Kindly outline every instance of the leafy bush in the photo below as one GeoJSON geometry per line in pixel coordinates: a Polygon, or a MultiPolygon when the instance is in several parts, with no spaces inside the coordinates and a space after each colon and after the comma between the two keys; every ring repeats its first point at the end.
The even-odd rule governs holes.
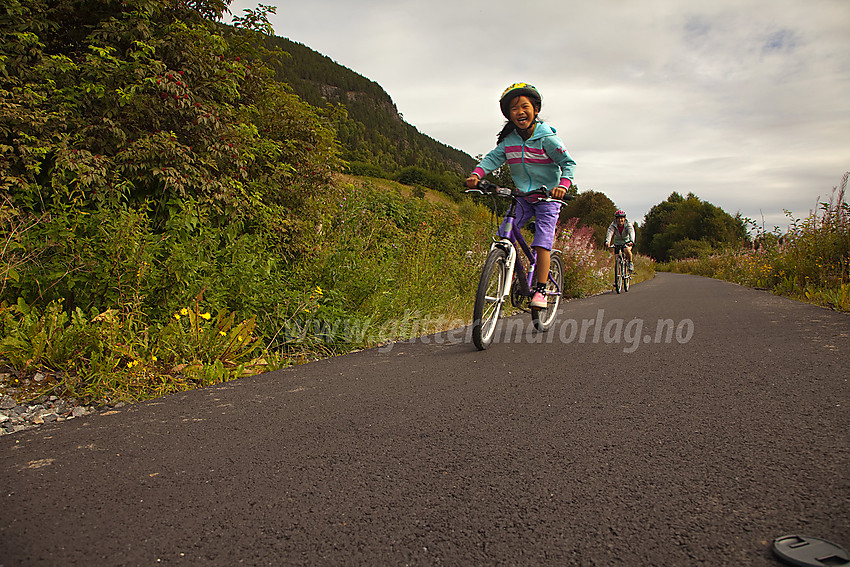
{"type": "MultiPolygon", "coordinates": [[[[0,72],[0,190],[7,196],[2,211],[5,273],[0,298],[13,303],[21,296],[29,304],[43,306],[60,297],[68,310],[139,309],[160,322],[204,289],[211,300],[247,315],[260,301],[281,294],[282,264],[310,251],[318,213],[308,195],[329,182],[331,173],[339,166],[337,141],[327,117],[269,78],[270,73],[257,60],[266,55],[255,32],[225,28],[210,21],[226,4],[214,1],[175,4],[153,0],[43,4],[36,0],[14,0],[0,16],[0,72]]],[[[267,23],[261,11],[242,23],[263,29],[267,23]]]]}
{"type": "Polygon", "coordinates": [[[454,174],[437,174],[417,166],[409,166],[400,170],[394,177],[395,180],[406,185],[427,187],[444,193],[452,197],[456,200],[462,195],[462,179],[460,175],[454,174]]]}

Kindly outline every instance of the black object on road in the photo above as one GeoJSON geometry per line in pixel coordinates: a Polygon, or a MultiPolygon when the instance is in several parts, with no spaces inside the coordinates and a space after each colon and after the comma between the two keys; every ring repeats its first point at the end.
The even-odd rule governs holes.
{"type": "Polygon", "coordinates": [[[839,567],[850,566],[850,555],[845,549],[838,545],[819,538],[795,535],[787,535],[774,539],[773,552],[782,560],[801,567],[839,567]]]}

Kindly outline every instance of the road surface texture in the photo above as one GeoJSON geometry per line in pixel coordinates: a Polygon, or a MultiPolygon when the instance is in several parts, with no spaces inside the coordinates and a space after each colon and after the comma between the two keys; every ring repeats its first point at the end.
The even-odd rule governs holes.
{"type": "Polygon", "coordinates": [[[850,316],[715,280],[685,275],[661,274],[621,295],[610,293],[563,304],[557,325],[545,336],[533,333],[528,315],[508,320],[492,349],[476,352],[464,329],[329,359],[0,438],[0,565],[454,565],[713,566],[782,565],[770,552],[774,537],[803,534],[850,546],[850,316]]]}

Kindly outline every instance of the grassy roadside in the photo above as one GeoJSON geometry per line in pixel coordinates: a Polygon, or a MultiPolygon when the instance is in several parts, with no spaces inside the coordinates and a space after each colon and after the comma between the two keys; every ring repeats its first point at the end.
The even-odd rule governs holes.
{"type": "MultiPolygon", "coordinates": [[[[50,394],[98,405],[139,401],[386,343],[439,332],[468,324],[477,280],[497,221],[485,206],[469,198],[457,203],[438,193],[385,180],[337,175],[331,189],[313,196],[318,217],[309,253],[285,264],[287,287],[279,300],[250,313],[207,302],[203,289],[193,301],[174,310],[165,322],[152,320],[141,310],[120,306],[100,312],[64,311],[60,300],[41,308],[21,302],[0,305],[0,390],[24,402],[50,394]]],[[[568,297],[581,297],[611,290],[612,254],[593,249],[591,229],[577,226],[574,219],[560,228],[555,246],[563,251],[568,297]]],[[[633,284],[654,276],[654,266],[650,259],[638,256],[633,284]]]]}
{"type": "Polygon", "coordinates": [[[738,283],[745,286],[769,290],[777,294],[844,312],[850,312],[850,206],[845,199],[849,173],[844,175],[841,186],[835,188],[829,201],[820,203],[820,208],[804,219],[792,219],[788,233],[757,231],[753,248],[728,250],[695,258],[660,264],[657,270],[701,275],[738,283]]]}

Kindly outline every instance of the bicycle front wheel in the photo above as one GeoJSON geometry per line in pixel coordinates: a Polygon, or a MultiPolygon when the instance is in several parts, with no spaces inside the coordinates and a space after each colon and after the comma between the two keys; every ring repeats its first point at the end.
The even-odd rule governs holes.
{"type": "Polygon", "coordinates": [[[547,308],[543,310],[539,309],[532,309],[532,320],[536,330],[540,332],[545,332],[550,328],[554,322],[563,292],[564,272],[562,259],[559,253],[552,251],[550,262],[550,268],[549,277],[546,288],[547,304],[547,308]]]}
{"type": "Polygon", "coordinates": [[[492,249],[488,255],[483,268],[477,290],[473,314],[472,338],[475,345],[479,350],[484,350],[489,346],[493,339],[503,303],[503,291],[505,286],[507,253],[501,249],[492,249]]]}
{"type": "Polygon", "coordinates": [[[615,282],[614,287],[617,293],[620,294],[622,289],[623,274],[622,267],[621,259],[618,255],[615,260],[615,282]]]}
{"type": "Polygon", "coordinates": [[[627,264],[624,260],[623,267],[623,276],[622,283],[623,291],[628,293],[629,289],[630,281],[631,274],[629,273],[627,264]]]}

